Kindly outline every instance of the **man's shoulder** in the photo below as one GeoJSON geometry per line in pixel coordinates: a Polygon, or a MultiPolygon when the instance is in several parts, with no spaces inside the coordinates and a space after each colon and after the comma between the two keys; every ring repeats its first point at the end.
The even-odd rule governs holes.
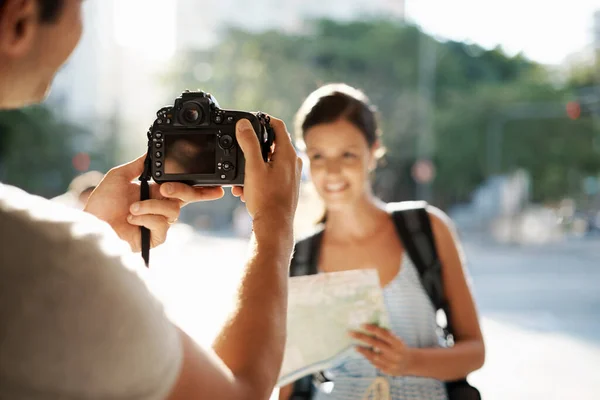
{"type": "MultiPolygon", "coordinates": [[[[59,202],[50,201],[39,196],[30,194],[18,188],[0,183],[0,212],[2,216],[0,223],[4,234],[16,233],[27,234],[27,240],[38,241],[47,241],[51,244],[56,245],[74,240],[80,240],[91,237],[97,238],[116,239],[116,235],[109,226],[92,215],[65,205],[59,202]]],[[[122,252],[126,248],[122,242],[115,242],[115,246],[109,246],[122,252]]]]}
{"type": "Polygon", "coordinates": [[[4,338],[4,343],[0,366],[13,365],[10,369],[0,367],[0,381],[11,382],[12,387],[1,385],[0,396],[10,394],[12,398],[21,398],[32,389],[44,393],[70,393],[82,398],[97,397],[127,398],[146,391],[149,398],[160,398],[173,383],[181,360],[178,334],[165,314],[160,303],[151,293],[143,263],[129,264],[131,253],[126,244],[119,239],[109,226],[91,215],[26,193],[16,188],[0,184],[0,294],[0,325],[11,326],[4,338]],[[103,372],[96,375],[92,370],[103,372]]]}

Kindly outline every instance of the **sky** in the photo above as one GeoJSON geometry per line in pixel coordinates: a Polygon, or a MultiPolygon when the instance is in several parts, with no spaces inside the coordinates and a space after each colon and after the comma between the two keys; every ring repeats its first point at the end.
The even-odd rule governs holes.
{"type": "Polygon", "coordinates": [[[477,43],[486,48],[492,48],[499,44],[511,55],[522,51],[530,59],[547,64],[559,64],[569,55],[579,51],[593,42],[593,12],[600,9],[600,0],[504,0],[498,1],[480,0],[405,0],[407,18],[416,22],[427,32],[450,39],[477,43]]]}
{"type": "MultiPolygon", "coordinates": [[[[566,57],[583,49],[593,42],[593,12],[600,9],[600,0],[494,0],[396,0],[405,2],[407,18],[422,26],[429,33],[444,38],[476,43],[486,48],[492,48],[499,44],[511,55],[522,51],[529,59],[546,64],[560,64],[566,57]]],[[[164,7],[164,0],[122,0],[116,2],[116,38],[119,44],[137,48],[150,56],[165,57],[170,56],[174,39],[174,7],[164,7]],[[163,48],[163,52],[157,52],[157,47],[163,48]],[[144,9],[143,16],[138,10],[144,9]]]]}

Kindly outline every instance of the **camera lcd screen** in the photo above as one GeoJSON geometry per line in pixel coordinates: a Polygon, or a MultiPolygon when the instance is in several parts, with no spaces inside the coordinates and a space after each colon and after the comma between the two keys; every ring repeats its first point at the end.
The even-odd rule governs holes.
{"type": "Polygon", "coordinates": [[[165,153],[164,174],[214,174],[216,170],[216,135],[212,134],[175,134],[165,134],[165,153]]]}

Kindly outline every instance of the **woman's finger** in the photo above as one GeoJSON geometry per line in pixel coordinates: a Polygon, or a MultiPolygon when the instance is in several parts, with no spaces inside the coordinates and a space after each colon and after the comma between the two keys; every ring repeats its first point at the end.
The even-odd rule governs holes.
{"type": "Polygon", "coordinates": [[[388,330],[384,328],[378,327],[380,326],[370,324],[366,324],[361,327],[376,337],[381,340],[388,343],[390,345],[394,345],[399,339],[392,333],[388,330]]]}
{"type": "Polygon", "coordinates": [[[392,348],[389,343],[383,341],[376,337],[365,334],[360,332],[353,331],[350,332],[350,336],[359,341],[373,348],[379,349],[381,351],[390,351],[392,348]]]}

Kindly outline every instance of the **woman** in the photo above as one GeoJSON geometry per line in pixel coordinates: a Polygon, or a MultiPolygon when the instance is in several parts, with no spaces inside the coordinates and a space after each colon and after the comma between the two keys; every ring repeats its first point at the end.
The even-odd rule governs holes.
{"type": "MultiPolygon", "coordinates": [[[[377,269],[391,321],[391,331],[370,327],[371,338],[352,331],[351,336],[364,342],[352,358],[328,372],[333,378],[334,387],[331,393],[317,392],[315,399],[320,400],[331,399],[358,400],[371,397],[367,394],[374,383],[385,377],[386,394],[381,397],[395,400],[418,399],[436,400],[448,399],[444,382],[463,378],[483,365],[485,350],[475,305],[466,279],[458,243],[446,215],[438,209],[427,206],[442,268],[442,278],[452,317],[455,346],[448,348],[440,347],[436,327],[435,311],[419,280],[415,267],[403,248],[385,204],[374,196],[369,179],[375,168],[381,149],[375,112],[363,92],[342,84],[330,84],[319,89],[308,97],[298,113],[296,133],[308,156],[312,181],[325,206],[324,229],[318,262],[319,273],[368,268],[377,269]]],[[[290,399],[291,385],[280,390],[280,399],[290,399]]]]}

